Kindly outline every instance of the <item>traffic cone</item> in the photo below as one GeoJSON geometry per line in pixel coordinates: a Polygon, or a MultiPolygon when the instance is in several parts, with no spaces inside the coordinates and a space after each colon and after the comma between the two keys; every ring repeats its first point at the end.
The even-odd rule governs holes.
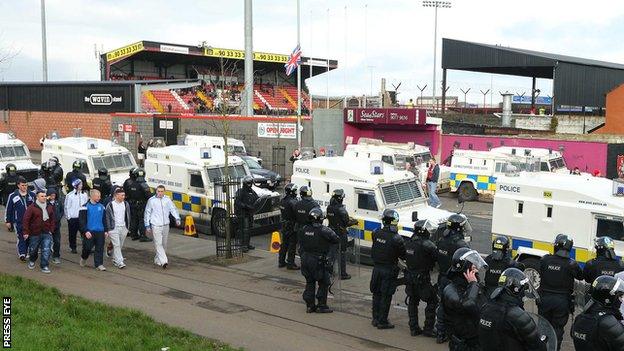
{"type": "Polygon", "coordinates": [[[194,221],[192,216],[188,215],[185,219],[184,235],[187,236],[198,237],[195,226],[194,221]]]}
{"type": "Polygon", "coordinates": [[[280,233],[276,231],[274,231],[271,236],[270,251],[272,253],[278,253],[280,249],[281,245],[281,242],[280,233]]]}

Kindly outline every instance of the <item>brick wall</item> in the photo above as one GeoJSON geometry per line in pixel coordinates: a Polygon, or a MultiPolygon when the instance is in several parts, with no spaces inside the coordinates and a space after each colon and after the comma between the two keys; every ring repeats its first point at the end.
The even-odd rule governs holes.
{"type": "Polygon", "coordinates": [[[82,135],[98,138],[107,139],[111,137],[110,127],[111,123],[111,116],[108,114],[99,114],[77,113],[24,111],[11,111],[1,114],[2,120],[0,124],[0,132],[13,131],[19,139],[26,143],[29,149],[34,150],[41,150],[40,138],[53,130],[58,131],[62,137],[71,136],[73,128],[82,128],[82,135]]]}

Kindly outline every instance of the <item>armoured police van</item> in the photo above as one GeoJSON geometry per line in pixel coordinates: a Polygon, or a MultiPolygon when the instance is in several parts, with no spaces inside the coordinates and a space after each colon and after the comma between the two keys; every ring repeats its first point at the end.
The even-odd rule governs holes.
{"type": "Polygon", "coordinates": [[[552,172],[565,174],[569,174],[571,172],[568,168],[561,152],[543,148],[534,148],[516,147],[503,146],[494,148],[489,151],[497,153],[505,154],[513,156],[529,156],[537,158],[540,160],[540,171],[547,172],[552,172]]]}
{"type": "Polygon", "coordinates": [[[459,198],[463,201],[472,201],[477,200],[479,194],[493,195],[497,189],[496,185],[497,179],[507,171],[511,169],[518,171],[539,172],[541,166],[540,159],[530,155],[516,155],[490,151],[483,151],[465,150],[455,149],[449,170],[449,182],[451,192],[457,192],[459,198]]]}
{"type": "Polygon", "coordinates": [[[312,196],[324,210],[329,204],[333,190],[338,189],[343,189],[345,194],[344,203],[349,214],[359,221],[357,225],[349,228],[349,236],[360,239],[361,252],[365,255],[369,255],[373,231],[381,227],[381,216],[384,210],[389,208],[397,210],[400,216],[399,233],[406,237],[411,237],[413,230],[412,212],[416,212],[418,219],[428,219],[438,226],[443,225],[452,213],[445,210],[437,209],[429,206],[421,184],[417,180],[411,172],[397,169],[386,163],[376,160],[364,160],[360,158],[338,157],[322,157],[306,160],[299,160],[294,163],[291,181],[300,187],[306,185],[312,189],[312,196]]]}
{"type": "Polygon", "coordinates": [[[17,170],[17,174],[24,177],[27,181],[31,182],[37,178],[39,167],[32,162],[28,147],[20,140],[15,137],[12,133],[0,133],[0,175],[4,175],[6,172],[6,166],[9,164],[14,164],[17,170]]]}
{"type": "MultiPolygon", "coordinates": [[[[182,215],[191,215],[194,219],[197,227],[201,232],[208,233],[209,227],[212,234],[223,235],[226,216],[225,190],[219,182],[227,174],[225,168],[225,155],[223,150],[207,147],[180,145],[173,145],[159,148],[148,148],[145,163],[146,181],[151,188],[155,188],[162,183],[166,188],[166,193],[172,200],[182,215]]],[[[266,198],[254,215],[254,233],[265,233],[275,230],[279,225],[281,220],[279,208],[279,193],[255,187],[254,191],[261,197],[266,198]]],[[[228,156],[228,174],[233,179],[240,180],[251,173],[241,157],[233,156],[228,156]]],[[[232,198],[237,188],[231,187],[232,198]]],[[[232,210],[234,205],[232,200],[232,210]]]]}
{"type": "MultiPolygon", "coordinates": [[[[180,144],[192,146],[207,147],[221,149],[225,149],[225,143],[223,137],[218,136],[196,135],[187,134],[179,137],[182,139],[180,144]]],[[[243,141],[232,138],[228,138],[228,153],[231,155],[248,155],[245,145],[244,145],[243,141]]],[[[249,155],[251,157],[261,165],[263,159],[249,155]]]]}
{"type": "Polygon", "coordinates": [[[624,254],[624,183],[620,180],[609,180],[604,178],[581,175],[566,175],[543,172],[523,173],[500,176],[497,181],[493,207],[492,230],[493,235],[507,235],[510,239],[514,255],[527,266],[527,271],[539,281],[537,271],[539,260],[543,255],[553,252],[553,241],[557,234],[568,234],[574,241],[574,247],[570,257],[582,264],[596,255],[593,251],[594,239],[600,236],[607,236],[614,240],[617,256],[624,254]]]}
{"type": "Polygon", "coordinates": [[[129,150],[113,141],[104,139],[100,139],[85,137],[68,137],[64,138],[52,137],[44,141],[41,154],[42,160],[47,160],[54,156],[58,157],[60,163],[64,171],[67,172],[72,170],[72,166],[75,161],[80,161],[82,165],[81,170],[89,182],[98,176],[98,169],[102,168],[106,168],[109,173],[111,182],[121,186],[128,177],[130,170],[136,166],[136,162],[132,154],[129,150]]]}

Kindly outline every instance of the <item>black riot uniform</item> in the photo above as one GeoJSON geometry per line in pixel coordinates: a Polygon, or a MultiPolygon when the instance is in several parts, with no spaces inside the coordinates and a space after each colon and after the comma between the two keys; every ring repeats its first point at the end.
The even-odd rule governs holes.
{"type": "Polygon", "coordinates": [[[145,232],[144,217],[144,212],[147,202],[151,196],[151,192],[144,178],[145,174],[144,170],[140,168],[134,168],[131,172],[130,178],[124,182],[124,191],[126,194],[130,207],[132,213],[130,226],[129,230],[132,240],[138,240],[142,242],[148,242],[152,240],[146,236],[145,232]]]}
{"type": "Polygon", "coordinates": [[[76,179],[81,179],[83,186],[83,190],[86,191],[90,190],[90,189],[87,183],[85,175],[81,171],[82,166],[82,162],[77,160],[73,162],[72,167],[72,171],[68,172],[65,178],[65,185],[68,193],[74,190],[72,183],[76,179]]]}
{"type": "Polygon", "coordinates": [[[101,202],[105,207],[110,200],[110,198],[112,187],[112,185],[108,171],[106,168],[100,168],[98,171],[98,177],[92,180],[92,188],[100,191],[101,195],[101,202]]]}
{"type": "Polygon", "coordinates": [[[578,351],[601,351],[624,350],[624,328],[622,324],[622,317],[620,310],[621,300],[624,294],[624,284],[616,278],[605,275],[597,277],[593,284],[591,301],[586,305],[583,312],[576,317],[572,326],[570,333],[572,337],[575,349],[578,351]]]}
{"type": "Polygon", "coordinates": [[[350,218],[348,213],[343,203],[345,195],[343,189],[336,189],[333,193],[328,207],[327,208],[327,218],[329,222],[329,227],[340,236],[340,242],[333,252],[335,256],[339,256],[339,267],[340,279],[344,280],[352,278],[346,271],[346,252],[348,245],[348,232],[347,228],[357,224],[357,220],[350,218]]]}
{"type": "Polygon", "coordinates": [[[285,186],[285,194],[280,203],[280,207],[282,223],[282,227],[281,231],[282,237],[282,244],[280,247],[278,258],[278,268],[286,267],[289,269],[298,269],[295,263],[295,258],[297,242],[297,234],[294,229],[295,225],[295,207],[298,201],[297,196],[298,186],[292,183],[290,183],[285,186]]]}
{"type": "Polygon", "coordinates": [[[372,235],[372,241],[371,256],[374,266],[370,283],[370,290],[373,295],[372,308],[372,325],[380,329],[387,329],[394,328],[394,325],[389,322],[388,317],[393,295],[396,290],[396,283],[399,271],[398,264],[398,258],[405,259],[406,250],[404,241],[398,232],[399,213],[394,210],[387,209],[384,210],[382,219],[383,227],[374,231],[372,235]]]}
{"type": "Polygon", "coordinates": [[[482,351],[546,351],[546,345],[539,334],[537,325],[529,313],[524,310],[522,297],[537,298],[535,291],[526,275],[519,269],[511,267],[499,274],[500,281],[499,285],[494,291],[490,300],[481,308],[478,333],[480,346],[482,351]]]}
{"type": "Polygon", "coordinates": [[[60,189],[62,186],[64,175],[63,169],[62,168],[57,157],[53,156],[48,160],[47,164],[49,171],[49,179],[46,179],[46,183],[49,188],[53,186],[57,189],[57,193],[61,194],[60,193],[60,189]]]}
{"type": "Polygon", "coordinates": [[[6,172],[0,180],[0,198],[1,196],[0,202],[5,206],[9,195],[14,192],[17,188],[17,181],[19,176],[17,174],[17,169],[15,165],[10,163],[5,166],[5,170],[6,172]]]}
{"type": "Polygon", "coordinates": [[[295,231],[299,233],[298,235],[300,236],[300,231],[305,225],[309,223],[308,215],[313,208],[321,208],[318,204],[312,197],[312,191],[309,187],[304,185],[299,188],[300,199],[295,206],[295,231]]]}
{"type": "Polygon", "coordinates": [[[239,232],[243,253],[256,248],[250,244],[251,230],[253,223],[253,216],[256,210],[256,202],[259,198],[255,191],[252,189],[253,183],[253,178],[250,176],[245,176],[243,180],[243,186],[237,190],[235,197],[235,213],[237,216],[239,227],[239,232]]]}
{"type": "Polygon", "coordinates": [[[573,240],[566,235],[560,233],[556,238],[554,244],[554,255],[549,254],[542,257],[540,261],[539,273],[541,278],[539,290],[542,301],[538,304],[538,313],[550,322],[554,329],[557,336],[558,346],[560,348],[565,326],[568,320],[570,314],[574,309],[574,303],[572,294],[574,287],[574,280],[582,280],[583,275],[582,271],[577,262],[568,257],[573,246],[573,240]]]}
{"type": "Polygon", "coordinates": [[[478,329],[480,308],[483,304],[485,298],[481,293],[478,281],[468,281],[464,275],[472,269],[480,270],[488,266],[486,264],[477,251],[466,248],[460,248],[454,253],[450,270],[448,275],[449,283],[444,289],[441,299],[441,304],[444,309],[444,315],[447,331],[450,337],[449,350],[454,351],[479,351],[478,329]]]}
{"type": "MultiPolygon", "coordinates": [[[[451,264],[454,253],[461,248],[467,248],[470,246],[464,240],[464,232],[467,221],[466,217],[460,214],[452,214],[447,220],[446,227],[443,236],[437,243],[437,260],[439,271],[437,284],[438,286],[438,297],[441,298],[443,290],[450,281],[447,277],[451,264]]],[[[437,332],[437,343],[444,343],[448,338],[445,325],[444,308],[440,303],[436,311],[436,323],[435,328],[437,332]]]]}
{"type": "Polygon", "coordinates": [[[489,265],[484,278],[486,295],[489,298],[494,291],[498,286],[500,275],[508,268],[516,268],[523,272],[524,268],[524,264],[515,261],[511,256],[509,239],[505,236],[496,236],[492,243],[492,253],[485,258],[485,262],[489,265]]]}
{"type": "Polygon", "coordinates": [[[583,275],[586,282],[591,285],[598,276],[605,275],[614,276],[615,274],[624,270],[624,263],[618,259],[614,251],[614,242],[608,237],[598,237],[595,241],[596,256],[597,257],[586,262],[583,271],[583,275]]]}
{"type": "Polygon", "coordinates": [[[306,303],[308,313],[329,313],[334,312],[327,306],[327,296],[330,284],[331,264],[328,257],[330,246],[338,243],[339,239],[338,235],[331,229],[322,225],[323,218],[323,211],[319,208],[314,208],[309,212],[310,224],[305,225],[301,230],[299,240],[301,255],[301,271],[306,280],[306,286],[303,294],[303,298],[306,303]]]}
{"type": "Polygon", "coordinates": [[[434,267],[437,260],[437,247],[430,239],[430,232],[436,229],[431,223],[425,220],[418,220],[414,226],[414,234],[411,239],[405,241],[406,253],[405,257],[407,268],[405,271],[406,285],[406,294],[408,297],[408,310],[410,331],[412,336],[423,334],[430,337],[435,337],[434,327],[435,319],[435,313],[438,302],[438,298],[436,288],[432,285],[430,274],[434,267]],[[420,301],[426,302],[424,327],[424,331],[419,327],[418,320],[418,306],[420,301]]]}

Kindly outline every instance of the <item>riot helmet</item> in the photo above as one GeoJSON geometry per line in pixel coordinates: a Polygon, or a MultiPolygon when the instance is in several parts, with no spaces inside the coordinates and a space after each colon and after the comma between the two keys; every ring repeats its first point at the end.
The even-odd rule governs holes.
{"type": "Polygon", "coordinates": [[[322,223],[325,217],[324,216],[323,212],[320,208],[316,207],[312,209],[311,209],[308,215],[308,218],[311,223],[322,223]]]}
{"type": "Polygon", "coordinates": [[[303,198],[312,197],[312,191],[309,187],[304,185],[305,186],[300,187],[299,190],[300,196],[303,198]]]}
{"type": "Polygon", "coordinates": [[[382,218],[382,223],[385,225],[394,225],[394,226],[398,225],[399,221],[399,215],[397,211],[393,209],[387,209],[383,211],[382,218]]]}
{"type": "Polygon", "coordinates": [[[495,298],[500,295],[504,291],[514,297],[522,299],[524,297],[536,299],[539,299],[539,295],[524,272],[516,268],[512,267],[504,270],[499,278],[497,290],[495,289],[491,297],[495,298]]]}
{"type": "Polygon", "coordinates": [[[134,175],[134,171],[139,167],[132,167],[129,171],[129,176],[131,179],[135,179],[134,175]]]}
{"type": "Polygon", "coordinates": [[[293,183],[290,183],[285,186],[285,194],[288,196],[296,196],[297,194],[298,187],[297,185],[293,183]]]}
{"type": "Polygon", "coordinates": [[[72,169],[78,171],[80,171],[82,167],[82,162],[79,160],[75,160],[72,165],[72,169]]]}
{"type": "Polygon", "coordinates": [[[5,169],[8,175],[13,176],[15,176],[17,173],[17,169],[15,165],[16,164],[10,163],[5,166],[5,169]]]}
{"type": "Polygon", "coordinates": [[[132,175],[135,180],[139,181],[143,181],[145,178],[145,172],[142,168],[138,167],[134,169],[133,170],[132,175]]]}
{"type": "Polygon", "coordinates": [[[342,204],[345,196],[344,190],[342,189],[335,189],[332,193],[332,195],[331,200],[338,203],[338,204],[342,204]]]}
{"type": "Polygon", "coordinates": [[[564,234],[558,234],[555,239],[554,244],[554,251],[555,255],[566,258],[568,258],[573,246],[573,241],[568,235],[564,234]]]}
{"type": "Polygon", "coordinates": [[[452,258],[450,271],[455,272],[459,272],[464,273],[469,269],[474,266],[478,270],[487,269],[488,265],[477,251],[472,249],[463,247],[456,250],[452,258]]]}
{"type": "Polygon", "coordinates": [[[592,300],[607,308],[614,308],[619,310],[621,304],[621,300],[624,295],[624,282],[617,278],[606,275],[601,275],[595,279],[592,285],[592,289],[591,296],[592,300]]]}
{"type": "Polygon", "coordinates": [[[105,167],[102,167],[98,169],[98,175],[100,179],[104,180],[108,179],[109,172],[108,171],[105,167]]]}
{"type": "Polygon", "coordinates": [[[431,221],[427,220],[419,220],[414,223],[414,233],[417,237],[425,239],[429,239],[431,235],[436,229],[436,228],[431,221]]]}
{"type": "Polygon", "coordinates": [[[501,236],[496,236],[492,242],[492,258],[496,260],[501,260],[508,256],[510,244],[509,239],[505,236],[499,235],[501,236]]]}
{"type": "Polygon", "coordinates": [[[252,187],[253,183],[253,177],[248,175],[244,177],[242,181],[244,187],[249,189],[250,188],[252,187]]]}
{"type": "Polygon", "coordinates": [[[617,259],[614,249],[614,243],[612,239],[606,236],[605,236],[595,238],[595,244],[594,246],[596,250],[597,256],[602,256],[606,257],[610,259],[617,259]]]}
{"type": "Polygon", "coordinates": [[[52,168],[56,167],[59,163],[58,157],[54,156],[48,160],[48,165],[51,169],[52,168]]]}

